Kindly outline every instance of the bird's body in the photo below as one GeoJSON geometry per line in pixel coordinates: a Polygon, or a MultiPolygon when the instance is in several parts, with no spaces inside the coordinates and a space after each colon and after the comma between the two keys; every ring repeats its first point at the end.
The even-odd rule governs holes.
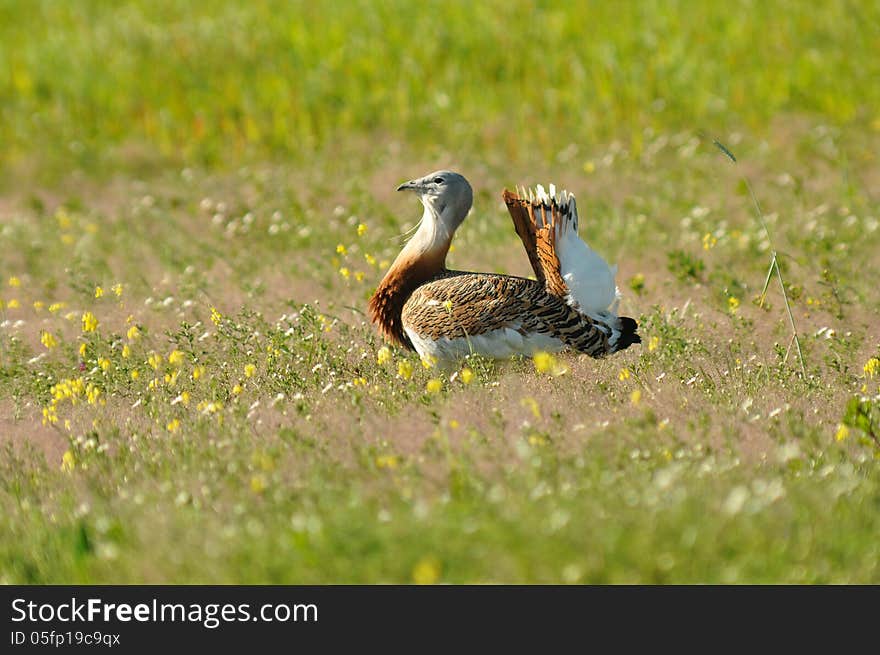
{"type": "Polygon", "coordinates": [[[536,274],[537,280],[496,274],[452,271],[445,268],[445,259],[453,234],[470,210],[472,191],[464,177],[444,170],[400,186],[418,191],[425,208],[420,227],[390,268],[370,301],[370,315],[386,339],[417,351],[424,359],[455,360],[473,353],[502,359],[517,354],[532,355],[539,351],[555,352],[568,348],[599,357],[639,341],[634,320],[615,315],[619,296],[614,281],[614,271],[577,236],[577,214],[574,198],[565,192],[557,199],[553,186],[549,195],[538,186],[538,198],[528,200],[505,191],[504,198],[536,274]]]}
{"type": "Polygon", "coordinates": [[[536,281],[510,276],[449,271],[442,276],[417,288],[404,305],[402,316],[405,331],[418,353],[442,359],[457,359],[474,352],[498,358],[505,358],[517,354],[532,354],[540,350],[557,351],[565,346],[552,327],[567,313],[565,304],[548,295],[536,281]]]}

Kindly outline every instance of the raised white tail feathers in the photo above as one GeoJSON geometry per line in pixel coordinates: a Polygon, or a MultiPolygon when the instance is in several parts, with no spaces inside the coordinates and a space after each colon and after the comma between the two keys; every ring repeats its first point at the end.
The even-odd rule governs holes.
{"type": "Polygon", "coordinates": [[[625,348],[630,344],[640,342],[635,320],[617,315],[620,294],[615,282],[617,267],[611,266],[585,242],[578,235],[578,216],[575,197],[564,190],[558,194],[555,185],[550,184],[548,193],[541,184],[534,189],[517,189],[517,196],[506,191],[503,196],[517,231],[522,240],[538,280],[545,284],[548,293],[563,297],[570,306],[591,319],[607,334],[611,352],[625,348]]]}
{"type": "Polygon", "coordinates": [[[615,282],[617,266],[609,266],[607,262],[585,242],[577,234],[578,217],[575,198],[569,194],[569,210],[556,225],[556,250],[560,265],[560,273],[569,290],[569,301],[576,304],[582,312],[593,318],[606,321],[610,318],[615,318],[620,298],[620,294],[615,282]]]}

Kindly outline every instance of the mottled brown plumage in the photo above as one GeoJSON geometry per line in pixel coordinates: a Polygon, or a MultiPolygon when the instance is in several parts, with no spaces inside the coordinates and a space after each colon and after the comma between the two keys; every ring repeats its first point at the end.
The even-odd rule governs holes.
{"type": "Polygon", "coordinates": [[[513,329],[524,335],[536,333],[554,337],[573,349],[594,354],[607,351],[608,336],[589,319],[570,307],[562,297],[548,294],[541,282],[524,278],[497,274],[444,271],[433,280],[417,287],[405,303],[402,312],[402,323],[418,331],[421,337],[436,340],[474,337],[505,328],[513,329]]]}

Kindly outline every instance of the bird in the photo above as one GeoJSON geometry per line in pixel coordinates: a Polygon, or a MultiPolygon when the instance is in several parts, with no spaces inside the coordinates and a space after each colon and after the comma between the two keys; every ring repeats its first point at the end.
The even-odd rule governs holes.
{"type": "Polygon", "coordinates": [[[440,170],[402,184],[396,190],[415,193],[423,205],[423,213],[416,230],[387,271],[369,301],[369,315],[384,340],[417,353],[427,361],[454,361],[476,354],[495,359],[571,350],[599,358],[641,342],[635,319],[616,315],[621,296],[615,283],[616,267],[611,267],[578,236],[578,214],[574,195],[550,185],[548,193],[540,184],[533,189],[504,190],[502,195],[535,274],[535,279],[494,273],[447,270],[446,259],[453,236],[470,212],[473,202],[473,188],[463,175],[449,170],[440,170]]]}

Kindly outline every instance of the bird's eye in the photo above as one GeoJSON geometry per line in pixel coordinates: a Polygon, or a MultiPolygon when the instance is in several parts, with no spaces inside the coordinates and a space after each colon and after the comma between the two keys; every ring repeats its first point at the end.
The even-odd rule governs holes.
{"type": "Polygon", "coordinates": [[[432,181],[437,184],[441,184],[444,182],[443,178],[439,177],[436,178],[432,181]]]}

